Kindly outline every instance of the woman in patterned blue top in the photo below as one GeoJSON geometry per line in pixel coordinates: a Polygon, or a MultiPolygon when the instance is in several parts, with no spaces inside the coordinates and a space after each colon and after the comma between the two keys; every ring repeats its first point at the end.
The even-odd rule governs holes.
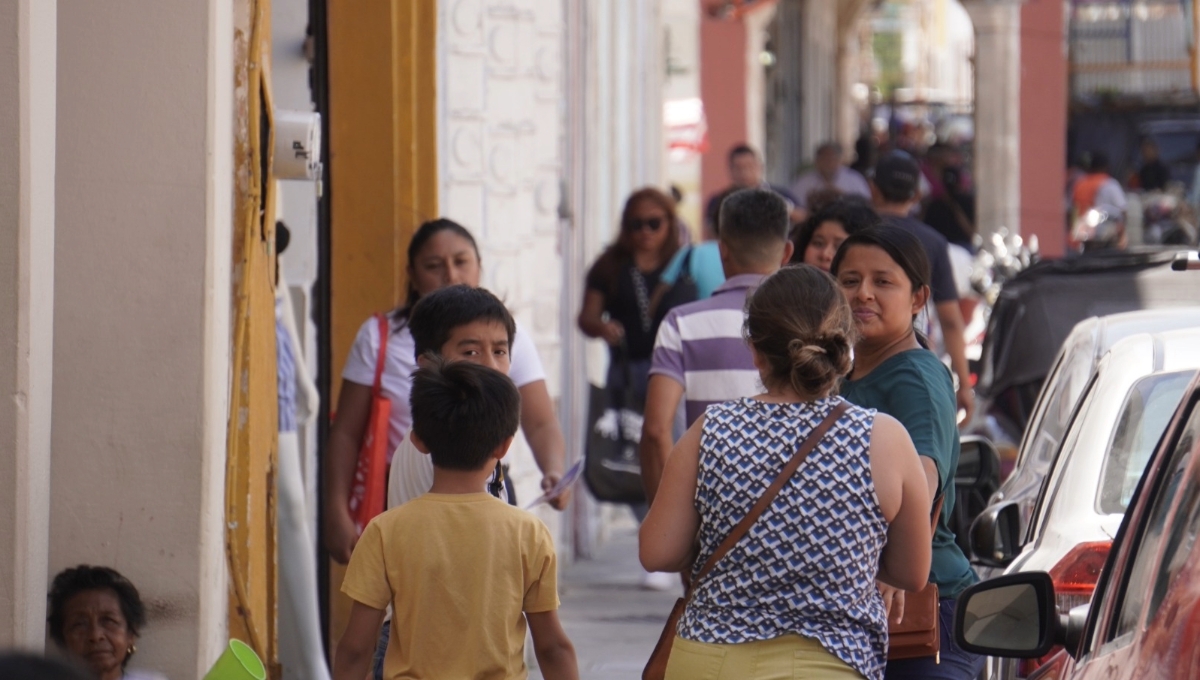
{"type": "MultiPolygon", "coordinates": [[[[666,678],[864,678],[882,680],[886,654],[886,614],[875,579],[909,591],[925,586],[930,561],[929,496],[915,450],[903,427],[890,416],[852,406],[836,423],[745,536],[697,586],[678,628],[666,678]]],[[[642,565],[653,571],[697,570],[761,496],[809,434],[840,402],[834,386],[850,370],[850,342],[855,330],[850,309],[831,277],[812,266],[787,267],[765,280],[748,301],[744,332],[767,392],[710,407],[677,444],[667,463],[660,490],[639,534],[642,565]]]]}

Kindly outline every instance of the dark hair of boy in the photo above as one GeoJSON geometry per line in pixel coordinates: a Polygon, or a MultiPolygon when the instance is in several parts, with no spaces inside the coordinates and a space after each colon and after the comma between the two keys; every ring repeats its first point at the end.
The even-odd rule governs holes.
{"type": "Polygon", "coordinates": [[[773,260],[778,265],[778,246],[787,240],[790,227],[789,209],[784,199],[770,189],[743,189],[730,194],[721,204],[719,215],[719,240],[727,246],[731,255],[742,267],[751,268],[769,263],[773,260]]]}
{"type": "Polygon", "coordinates": [[[479,470],[489,463],[494,451],[518,430],[520,411],[520,395],[515,385],[507,376],[494,370],[465,361],[447,362],[436,356],[430,356],[427,365],[414,372],[410,398],[413,431],[428,448],[435,467],[464,471],[479,470]]]}
{"type": "Polygon", "coordinates": [[[424,296],[415,305],[410,313],[408,323],[414,342],[415,355],[419,357],[427,353],[440,354],[444,346],[456,328],[479,321],[493,321],[505,327],[511,349],[516,329],[514,319],[503,303],[490,291],[480,288],[473,288],[463,283],[440,289],[424,296]]]}

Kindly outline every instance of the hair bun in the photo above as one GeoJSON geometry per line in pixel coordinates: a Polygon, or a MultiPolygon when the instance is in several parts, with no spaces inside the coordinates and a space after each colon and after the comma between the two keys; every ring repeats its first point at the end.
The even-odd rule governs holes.
{"type": "Polygon", "coordinates": [[[794,362],[798,360],[805,359],[813,353],[828,354],[827,348],[816,342],[806,342],[798,338],[790,340],[788,346],[789,353],[794,362]]]}

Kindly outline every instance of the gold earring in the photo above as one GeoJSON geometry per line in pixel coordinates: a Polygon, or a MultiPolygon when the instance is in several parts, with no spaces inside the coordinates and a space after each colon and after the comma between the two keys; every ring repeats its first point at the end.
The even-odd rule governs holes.
{"type": "Polygon", "coordinates": [[[127,657],[133,656],[137,651],[136,645],[131,645],[127,650],[127,657]]]}

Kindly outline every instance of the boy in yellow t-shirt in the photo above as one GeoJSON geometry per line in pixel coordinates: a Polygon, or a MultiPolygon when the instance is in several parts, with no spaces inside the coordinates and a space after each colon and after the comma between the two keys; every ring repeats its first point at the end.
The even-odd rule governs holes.
{"type": "Polygon", "coordinates": [[[575,652],[557,617],[556,554],[548,529],[535,516],[488,495],[484,488],[497,460],[505,455],[518,428],[520,396],[512,381],[499,372],[467,362],[446,363],[432,357],[414,374],[411,397],[414,445],[433,459],[434,479],[430,493],[380,515],[368,525],[355,548],[341,589],[355,601],[334,661],[334,680],[362,680],[368,672],[376,638],[388,604],[394,609],[384,675],[387,680],[458,678],[521,680],[527,677],[523,651],[527,624],[542,673],[547,680],[578,680],[575,652]]]}

